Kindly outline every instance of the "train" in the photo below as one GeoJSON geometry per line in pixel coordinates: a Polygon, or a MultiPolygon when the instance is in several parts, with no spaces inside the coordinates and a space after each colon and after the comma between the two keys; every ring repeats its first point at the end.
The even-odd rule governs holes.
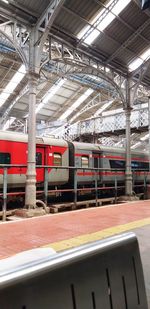
{"type": "MultiPolygon", "coordinates": [[[[48,185],[50,189],[70,188],[74,188],[74,184],[75,180],[78,188],[91,188],[95,186],[95,178],[97,182],[97,185],[103,188],[114,186],[116,180],[118,185],[125,185],[125,170],[126,158],[125,149],[108,147],[98,144],[75,142],[69,142],[65,140],[48,137],[40,137],[36,137],[36,173],[37,189],[43,187],[45,176],[44,167],[39,167],[46,165],[52,167],[48,169],[48,185]],[[76,171],[73,169],[69,169],[66,167],[75,167],[76,171]],[[60,167],[62,166],[67,168],[62,169],[60,167]]],[[[0,131],[0,164],[13,165],[27,165],[28,147],[28,135],[21,133],[6,131],[0,131]]],[[[149,154],[143,151],[131,151],[131,166],[134,171],[134,184],[143,184],[146,176],[147,183],[150,182],[149,163],[149,154]]],[[[27,167],[12,167],[8,168],[7,182],[8,190],[19,190],[25,187],[27,167]]],[[[0,166],[0,186],[1,192],[3,187],[3,168],[0,166]]],[[[79,190],[79,194],[83,195],[82,190],[79,190]]]]}

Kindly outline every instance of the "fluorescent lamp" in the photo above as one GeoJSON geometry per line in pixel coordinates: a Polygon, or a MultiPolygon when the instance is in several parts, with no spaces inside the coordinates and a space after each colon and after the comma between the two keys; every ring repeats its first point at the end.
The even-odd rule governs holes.
{"type": "Polygon", "coordinates": [[[93,89],[89,88],[89,89],[75,101],[71,107],[69,107],[67,111],[62,114],[59,119],[60,120],[65,120],[75,109],[81,105],[81,103],[83,103],[94,91],[93,89]]]}
{"type": "MultiPolygon", "coordinates": [[[[131,1],[132,0],[118,0],[118,1],[111,10],[111,12],[108,12],[107,9],[103,9],[95,16],[93,18],[90,23],[91,23],[91,25],[95,26],[94,24],[96,24],[96,27],[97,28],[91,29],[89,25],[85,27],[78,33],[77,37],[80,39],[82,39],[85,35],[85,39],[83,39],[84,43],[89,44],[89,45],[97,38],[100,33],[100,31],[104,31],[111,23],[124,9],[131,1]],[[103,18],[104,14],[106,16],[103,18]],[[87,32],[87,37],[86,35],[87,32]]],[[[113,0],[112,0],[107,3],[106,7],[109,8],[110,5],[113,4],[113,0]]]]}
{"type": "Polygon", "coordinates": [[[0,95],[0,107],[5,103],[8,98],[13,92],[17,86],[21,81],[25,75],[26,71],[25,69],[25,65],[21,65],[21,67],[19,69],[14,75],[10,81],[0,95]]]}

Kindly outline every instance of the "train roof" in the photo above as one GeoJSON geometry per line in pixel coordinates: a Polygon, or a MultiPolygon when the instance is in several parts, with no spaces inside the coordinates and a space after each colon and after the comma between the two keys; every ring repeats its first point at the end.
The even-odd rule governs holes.
{"type": "MultiPolygon", "coordinates": [[[[108,146],[104,146],[100,144],[95,144],[80,142],[72,142],[76,149],[84,150],[101,151],[106,151],[110,152],[111,151],[119,153],[125,153],[125,148],[113,147],[108,146]]],[[[146,151],[134,150],[132,150],[132,153],[141,155],[148,154],[146,151]]]]}
{"type": "MultiPolygon", "coordinates": [[[[107,146],[103,146],[100,144],[89,143],[79,142],[72,142],[76,149],[84,150],[101,151],[106,151],[110,152],[111,151],[119,153],[125,153],[125,148],[120,148],[107,146]]],[[[0,140],[14,141],[19,142],[28,142],[28,136],[27,134],[9,131],[0,131],[0,140]]],[[[36,139],[36,144],[51,145],[57,146],[68,147],[68,142],[62,139],[58,139],[51,137],[45,137],[37,136],[36,139]]],[[[134,150],[132,150],[132,153],[142,155],[146,154],[147,156],[148,154],[148,153],[144,151],[134,150]]]]}
{"type": "MultiPolygon", "coordinates": [[[[3,140],[21,142],[27,143],[28,141],[28,135],[23,133],[14,132],[10,131],[0,131],[0,140],[3,140]]],[[[52,138],[50,137],[45,137],[37,136],[36,139],[36,144],[50,145],[66,147],[68,146],[68,144],[65,140],[52,138]]]]}

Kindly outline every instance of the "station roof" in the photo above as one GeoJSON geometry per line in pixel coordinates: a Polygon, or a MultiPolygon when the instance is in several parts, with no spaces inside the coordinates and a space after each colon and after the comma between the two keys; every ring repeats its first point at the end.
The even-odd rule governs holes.
{"type": "MultiPolygon", "coordinates": [[[[149,63],[150,49],[150,10],[142,11],[140,5],[140,1],[128,0],[81,0],[61,0],[61,8],[55,17],[50,29],[48,38],[45,42],[45,46],[43,52],[43,60],[47,52],[49,46],[51,47],[51,59],[44,65],[43,65],[37,87],[37,104],[36,108],[37,122],[37,126],[48,126],[52,132],[58,127],[66,123],[71,123],[89,118],[93,116],[101,115],[106,111],[114,113],[118,109],[123,108],[123,103],[121,99],[113,85],[109,80],[116,81],[124,93],[124,79],[131,75],[136,84],[140,81],[138,96],[133,104],[141,106],[141,104],[147,104],[148,100],[150,83],[150,68],[149,63]],[[73,72],[73,68],[76,64],[86,68],[80,72],[76,69],[75,73],[64,74],[69,71],[73,72]],[[94,71],[89,71],[89,66],[98,69],[101,73],[96,76],[94,71]],[[139,67],[134,61],[138,61],[139,67]],[[84,59],[87,62],[85,67],[84,59]],[[74,60],[76,55],[76,63],[74,60]]],[[[29,38],[27,35],[31,28],[37,24],[39,19],[44,13],[49,5],[57,1],[39,0],[16,0],[0,0],[0,105],[1,129],[8,129],[22,131],[25,129],[28,112],[28,77],[22,64],[22,60],[16,51],[13,44],[8,39],[10,29],[16,24],[16,38],[25,37],[25,48],[28,43],[29,38]],[[17,79],[15,87],[11,86],[10,82],[15,74],[19,75],[17,79]],[[20,28],[23,32],[20,37],[20,28]]],[[[134,134],[134,141],[136,144],[136,139],[134,134]]]]}

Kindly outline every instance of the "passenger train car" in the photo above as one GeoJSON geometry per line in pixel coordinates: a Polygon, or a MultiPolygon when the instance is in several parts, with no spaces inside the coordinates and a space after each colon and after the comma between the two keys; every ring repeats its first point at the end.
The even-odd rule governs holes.
{"type": "MultiPolygon", "coordinates": [[[[96,177],[98,184],[104,187],[110,185],[114,185],[115,180],[116,178],[118,184],[125,183],[125,150],[120,148],[114,148],[104,147],[98,144],[83,143],[75,142],[68,142],[64,140],[44,137],[36,137],[36,165],[38,165],[36,171],[37,187],[42,187],[44,180],[44,168],[40,168],[40,165],[47,165],[57,167],[48,169],[48,180],[49,188],[73,188],[74,186],[75,175],[76,175],[76,181],[79,188],[90,187],[94,187],[95,179],[96,177]],[[71,169],[60,169],[61,166],[67,166],[79,168],[76,173],[71,169]],[[97,169],[101,167],[101,170],[89,170],[93,168],[97,169]]],[[[0,131],[0,164],[12,165],[17,164],[27,165],[27,146],[28,136],[24,134],[13,132],[8,132],[0,131]]],[[[134,183],[142,183],[146,174],[146,181],[150,181],[149,172],[149,158],[147,153],[136,151],[132,151],[132,168],[134,171],[134,183]]],[[[8,184],[8,189],[13,188],[17,189],[25,187],[26,173],[26,167],[10,167],[8,170],[8,176],[7,180],[8,184]]],[[[3,169],[1,166],[0,171],[0,187],[3,188],[3,169]]]]}

